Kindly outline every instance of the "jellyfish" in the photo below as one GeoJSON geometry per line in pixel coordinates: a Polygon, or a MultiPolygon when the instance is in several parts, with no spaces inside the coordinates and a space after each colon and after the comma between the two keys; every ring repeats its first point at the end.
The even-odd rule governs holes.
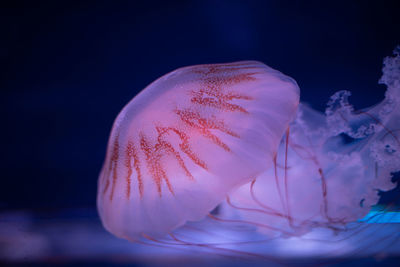
{"type": "Polygon", "coordinates": [[[205,216],[221,202],[233,190],[269,168],[282,136],[295,115],[299,101],[299,88],[294,80],[259,62],[253,61],[244,61],[235,63],[192,66],[178,69],[160,78],[151,84],[125,106],[115,121],[109,141],[107,155],[100,176],[97,203],[102,222],[109,231],[122,238],[133,239],[143,236],[159,237],[167,234],[189,221],[199,220],[205,216]]]}
{"type": "MultiPolygon", "coordinates": [[[[253,61],[193,66],[178,69],[153,82],[123,108],[114,123],[110,137],[105,162],[99,177],[97,203],[102,223],[108,231],[119,237],[138,242],[144,239],[156,245],[197,247],[212,249],[220,253],[235,252],[247,255],[274,254],[274,248],[280,244],[270,240],[301,240],[309,242],[322,241],[316,246],[323,247],[328,240],[341,247],[350,243],[355,246],[365,237],[381,230],[380,226],[368,225],[370,218],[363,221],[379,200],[379,193],[397,187],[392,175],[400,171],[400,48],[396,48],[394,56],[385,58],[381,82],[387,86],[384,100],[372,107],[356,111],[348,100],[351,92],[339,91],[332,96],[324,114],[299,101],[299,88],[293,79],[259,62],[253,61]]],[[[387,246],[399,246],[398,227],[392,225],[384,236],[387,246]]],[[[384,215],[389,207],[384,207],[375,214],[375,222],[384,215]]],[[[371,244],[378,243],[378,238],[372,238],[371,244]]]]}

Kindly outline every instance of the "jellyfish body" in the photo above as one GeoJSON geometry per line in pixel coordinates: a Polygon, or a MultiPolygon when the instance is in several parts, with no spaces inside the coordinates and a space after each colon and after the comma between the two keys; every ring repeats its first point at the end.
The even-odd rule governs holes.
{"type": "Polygon", "coordinates": [[[357,111],[348,103],[349,91],[340,91],[333,95],[324,114],[299,103],[299,90],[295,81],[261,63],[253,61],[186,67],[167,74],[148,86],[123,109],[115,121],[110,138],[105,162],[99,178],[97,203],[103,225],[111,232],[120,237],[152,245],[208,249],[218,254],[273,257],[292,248],[296,252],[328,257],[352,255],[354,251],[365,253],[378,253],[389,247],[399,254],[400,248],[399,224],[387,225],[387,217],[395,218],[395,214],[388,212],[385,207],[360,221],[379,200],[379,192],[390,190],[397,186],[392,175],[400,171],[400,58],[398,50],[394,56],[385,59],[381,83],[387,85],[385,99],[373,107],[357,111]],[[381,225],[367,222],[380,222],[383,217],[381,225]],[[217,205],[217,211],[209,213],[217,205]]]}
{"type": "Polygon", "coordinates": [[[144,236],[156,237],[163,236],[186,222],[200,220],[219,204],[233,190],[258,176],[272,166],[279,143],[289,123],[294,118],[299,101],[299,90],[295,81],[279,72],[253,60],[226,64],[200,65],[178,69],[158,79],[147,87],[123,108],[114,123],[110,137],[105,161],[99,178],[97,204],[104,227],[117,236],[131,240],[135,240],[144,236]]]}

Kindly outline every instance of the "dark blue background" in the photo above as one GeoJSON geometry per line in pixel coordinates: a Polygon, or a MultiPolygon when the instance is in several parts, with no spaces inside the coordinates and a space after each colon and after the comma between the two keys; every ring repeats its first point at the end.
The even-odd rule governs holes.
{"type": "Polygon", "coordinates": [[[193,64],[225,62],[248,59],[259,60],[296,79],[302,91],[302,100],[322,111],[331,94],[339,90],[348,89],[354,93],[350,100],[359,109],[383,100],[384,86],[376,84],[381,75],[382,59],[390,54],[396,45],[400,44],[400,18],[395,1],[347,1],[321,5],[320,1],[210,1],[141,1],[76,1],[72,3],[57,1],[2,1],[0,5],[0,21],[1,39],[0,43],[1,133],[1,167],[0,210],[23,209],[47,210],[95,206],[97,179],[105,153],[106,144],[113,120],[122,107],[143,88],[158,77],[179,67],[193,64]]]}

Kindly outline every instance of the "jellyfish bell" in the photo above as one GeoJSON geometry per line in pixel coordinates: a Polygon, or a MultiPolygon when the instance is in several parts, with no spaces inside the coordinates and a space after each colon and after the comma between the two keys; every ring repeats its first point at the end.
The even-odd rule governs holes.
{"type": "Polygon", "coordinates": [[[97,203],[100,216],[105,228],[119,237],[135,241],[144,236],[153,238],[164,236],[188,221],[194,221],[202,219],[224,199],[230,192],[266,171],[271,166],[283,134],[294,117],[299,103],[299,88],[294,80],[259,62],[253,61],[245,61],[225,64],[200,65],[181,68],[161,77],[146,88],[126,105],[115,120],[110,137],[105,161],[99,177],[97,203]]]}

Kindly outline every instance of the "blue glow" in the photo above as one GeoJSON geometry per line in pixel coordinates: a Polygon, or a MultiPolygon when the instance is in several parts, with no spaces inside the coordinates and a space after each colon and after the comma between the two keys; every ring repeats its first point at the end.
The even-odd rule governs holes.
{"type": "Polygon", "coordinates": [[[371,210],[363,219],[359,220],[359,222],[370,223],[382,224],[393,223],[400,223],[400,212],[396,211],[386,211],[371,210]]]}

